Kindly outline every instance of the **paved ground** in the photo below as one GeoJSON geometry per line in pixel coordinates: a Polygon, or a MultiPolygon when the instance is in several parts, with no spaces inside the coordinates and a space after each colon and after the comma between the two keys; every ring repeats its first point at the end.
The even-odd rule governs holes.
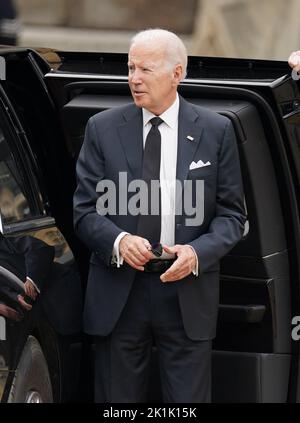
{"type": "MultiPolygon", "coordinates": [[[[125,31],[106,31],[102,30],[74,29],[61,27],[33,26],[24,26],[21,32],[19,42],[20,46],[39,47],[49,47],[63,50],[82,51],[121,52],[127,52],[128,48],[129,42],[134,33],[125,31]]],[[[182,38],[191,54],[191,38],[182,36],[182,38]]]]}

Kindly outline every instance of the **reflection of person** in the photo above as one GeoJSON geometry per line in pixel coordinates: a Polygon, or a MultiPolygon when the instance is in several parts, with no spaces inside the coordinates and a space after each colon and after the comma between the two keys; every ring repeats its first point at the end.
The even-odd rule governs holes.
{"type": "MultiPolygon", "coordinates": [[[[54,248],[35,238],[29,236],[17,237],[12,237],[8,238],[0,234],[0,265],[11,272],[24,282],[24,296],[13,289],[2,285],[0,289],[0,293],[5,296],[6,300],[10,299],[16,303],[21,305],[24,310],[30,311],[32,306],[25,301],[25,295],[34,301],[37,297],[43,287],[48,276],[53,262],[54,254],[54,248]]],[[[2,304],[2,309],[4,316],[5,310],[10,316],[20,318],[4,307],[10,307],[6,304],[2,304]]]]}
{"type": "Polygon", "coordinates": [[[300,68],[300,49],[299,51],[295,51],[291,53],[288,59],[288,62],[289,66],[297,72],[299,72],[300,68]]]}
{"type": "MultiPolygon", "coordinates": [[[[69,351],[74,339],[68,335],[80,334],[82,326],[82,305],[81,282],[77,271],[73,266],[54,262],[54,256],[55,250],[54,246],[50,246],[41,240],[31,236],[5,237],[0,233],[0,315],[18,322],[24,318],[24,312],[33,309],[34,317],[30,321],[40,325],[46,319],[54,330],[58,341],[60,365],[61,369],[61,379],[63,390],[60,395],[67,400],[73,400],[77,387],[79,374],[79,370],[74,368],[74,361],[69,359],[69,351]],[[7,276],[8,271],[20,280],[25,282],[23,287],[21,282],[8,283],[7,276]],[[64,380],[72,381],[65,385],[64,380]]],[[[24,325],[20,333],[24,335],[24,325]]],[[[13,282],[15,278],[10,278],[13,282]]]]}
{"type": "Polygon", "coordinates": [[[7,186],[0,184],[0,204],[1,214],[3,219],[6,223],[10,221],[20,220],[26,217],[26,210],[28,207],[27,201],[22,193],[18,193],[17,195],[14,195],[13,191],[7,186]]]}
{"type": "Polygon", "coordinates": [[[16,317],[18,321],[22,315],[22,310],[31,310],[32,306],[28,304],[29,298],[33,303],[41,293],[41,301],[42,307],[50,323],[57,332],[62,335],[68,335],[81,332],[82,322],[82,302],[81,283],[77,271],[70,266],[53,262],[55,252],[55,248],[46,244],[41,240],[31,236],[5,237],[0,232],[0,265],[11,272],[24,282],[25,295],[4,285],[0,278],[0,299],[4,300],[2,307],[2,315],[9,317],[16,317]],[[20,304],[22,308],[18,307],[18,316],[6,307],[15,308],[15,304],[20,304]]]}
{"type": "Polygon", "coordinates": [[[12,0],[1,0],[0,5],[0,44],[15,45],[17,42],[18,31],[19,23],[18,24],[16,9],[12,0]]]}
{"type": "MultiPolygon", "coordinates": [[[[75,230],[92,252],[84,313],[85,330],[96,337],[95,398],[97,402],[138,402],[146,399],[151,347],[154,342],[157,348],[164,402],[201,402],[210,400],[210,375],[211,341],[215,334],[218,305],[219,260],[241,239],[245,220],[239,159],[232,125],[227,118],[187,102],[176,93],[178,85],[185,74],[187,59],[185,47],[175,34],[162,30],[150,30],[139,33],[133,40],[129,52],[129,83],[135,104],[114,108],[91,117],[88,123],[84,142],[77,164],[78,185],[74,198],[75,230]],[[111,180],[116,188],[116,210],[119,210],[118,195],[126,190],[119,180],[119,172],[126,172],[128,182],[142,178],[146,184],[155,179],[161,181],[161,199],[160,214],[144,216],[121,212],[104,214],[95,188],[100,180],[111,180]],[[190,181],[194,190],[198,180],[204,180],[204,221],[194,226],[188,224],[186,210],[175,216],[175,204],[180,197],[174,188],[168,188],[166,181],[173,181],[190,181]],[[151,250],[151,244],[160,242],[164,245],[163,255],[157,259],[151,250]]],[[[192,199],[195,206],[196,193],[192,192],[192,199]]]]}
{"type": "Polygon", "coordinates": [[[1,213],[6,222],[10,221],[16,218],[16,214],[15,199],[14,195],[10,188],[6,186],[1,186],[0,189],[0,203],[1,213]]]}

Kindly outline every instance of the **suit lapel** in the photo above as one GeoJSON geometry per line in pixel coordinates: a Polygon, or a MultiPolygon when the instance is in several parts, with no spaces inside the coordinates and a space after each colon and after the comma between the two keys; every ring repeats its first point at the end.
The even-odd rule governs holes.
{"type": "MultiPolygon", "coordinates": [[[[195,111],[192,105],[180,97],[180,104],[178,120],[178,140],[177,161],[176,178],[181,184],[182,189],[184,186],[184,182],[187,178],[190,164],[193,160],[199,146],[203,130],[203,128],[199,123],[199,116],[195,111]]],[[[181,202],[182,194],[182,190],[176,190],[176,206],[180,200],[181,202]]]]}
{"type": "Polygon", "coordinates": [[[142,115],[142,110],[133,105],[123,114],[124,119],[124,123],[118,127],[118,130],[121,142],[127,161],[129,169],[132,175],[133,179],[141,179],[142,173],[143,145],[143,136],[142,115]]]}

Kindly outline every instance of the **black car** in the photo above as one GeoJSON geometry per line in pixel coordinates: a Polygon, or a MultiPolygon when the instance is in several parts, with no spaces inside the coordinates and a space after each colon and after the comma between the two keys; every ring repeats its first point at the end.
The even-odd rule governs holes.
{"type": "MultiPolygon", "coordinates": [[[[213,345],[213,402],[300,402],[299,342],[292,338],[292,318],[300,314],[300,186],[300,95],[298,82],[292,79],[287,63],[274,61],[189,57],[188,76],[180,85],[179,93],[190,101],[213,110],[230,118],[235,129],[240,154],[248,218],[243,239],[221,262],[220,304],[217,336],[213,345]]],[[[7,143],[4,155],[0,160],[0,180],[14,184],[13,192],[21,195],[20,213],[7,219],[2,211],[3,232],[9,236],[28,234],[41,237],[40,231],[52,231],[61,251],[60,261],[77,268],[84,288],[90,255],[74,235],[72,223],[72,197],[75,187],[75,164],[83,141],[85,126],[89,117],[94,114],[132,101],[127,80],[127,56],[122,54],[75,53],[46,50],[37,52],[29,49],[8,49],[1,52],[6,62],[6,79],[0,84],[0,127],[7,143]],[[8,148],[12,166],[5,166],[8,148]]],[[[0,341],[0,393],[3,402],[10,401],[15,371],[29,342],[38,342],[49,376],[54,401],[63,401],[64,384],[69,385],[68,372],[61,362],[61,337],[41,312],[33,316],[34,308],[27,315],[23,323],[8,322],[7,341],[0,341]]],[[[74,366],[76,354],[81,357],[81,374],[91,375],[89,352],[81,354],[85,339],[81,336],[67,339],[68,350],[74,361],[68,361],[70,367],[74,366]]],[[[153,377],[149,393],[149,401],[160,401],[158,377],[153,377]]],[[[68,399],[85,400],[78,391],[68,399]]],[[[92,380],[85,378],[86,387],[92,386],[92,380]]],[[[153,365],[156,370],[154,349],[153,365]]]]}

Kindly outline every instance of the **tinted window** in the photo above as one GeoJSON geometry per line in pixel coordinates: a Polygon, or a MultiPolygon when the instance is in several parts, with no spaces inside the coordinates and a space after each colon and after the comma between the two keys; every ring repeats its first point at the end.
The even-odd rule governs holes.
{"type": "Polygon", "coordinates": [[[0,128],[0,206],[3,223],[18,222],[16,221],[24,220],[32,216],[32,214],[26,198],[24,194],[25,191],[23,186],[22,179],[15,161],[1,127],[0,128]]]}

